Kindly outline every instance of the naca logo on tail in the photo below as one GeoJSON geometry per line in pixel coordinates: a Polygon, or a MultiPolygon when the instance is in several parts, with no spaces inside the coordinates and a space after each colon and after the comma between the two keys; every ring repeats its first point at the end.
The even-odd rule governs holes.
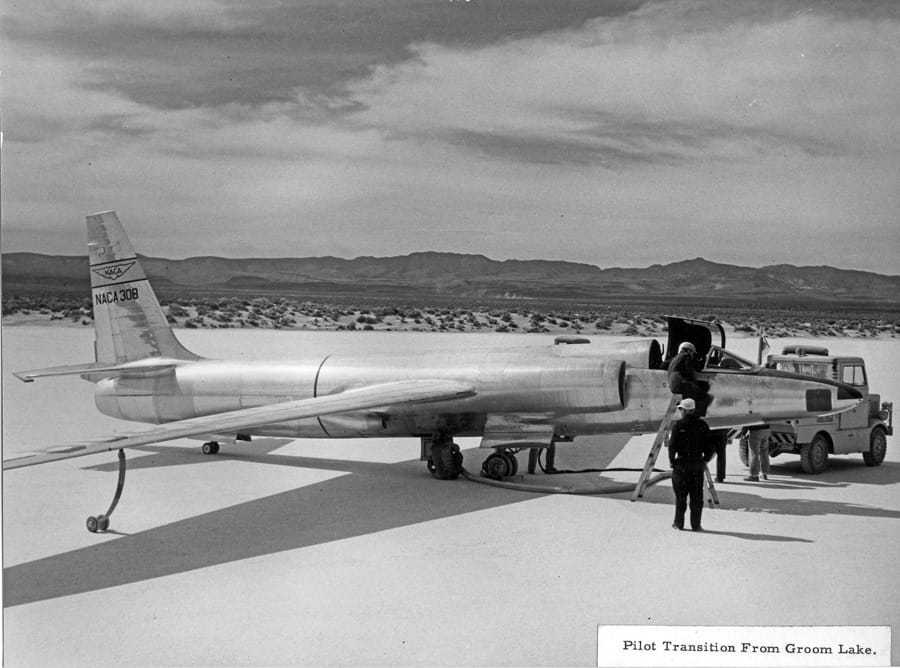
{"type": "Polygon", "coordinates": [[[134,260],[129,262],[122,262],[102,267],[102,268],[91,270],[96,274],[108,280],[116,280],[122,277],[135,264],[134,260]]]}

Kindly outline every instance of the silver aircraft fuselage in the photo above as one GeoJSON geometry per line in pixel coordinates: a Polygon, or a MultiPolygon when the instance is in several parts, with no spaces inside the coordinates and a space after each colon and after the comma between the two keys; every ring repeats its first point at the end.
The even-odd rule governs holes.
{"type": "MultiPolygon", "coordinates": [[[[96,386],[96,405],[101,412],[120,419],[153,423],[163,423],[292,400],[327,396],[360,386],[404,380],[457,380],[473,386],[475,396],[426,404],[400,406],[270,424],[248,429],[247,435],[324,438],[414,436],[442,433],[464,436],[483,435],[489,416],[515,416],[551,427],[557,439],[602,433],[654,431],[664,416],[671,398],[665,370],[648,369],[639,342],[631,342],[618,352],[597,352],[593,345],[553,346],[509,350],[481,349],[455,353],[331,355],[292,362],[274,362],[201,360],[179,363],[172,371],[151,375],[122,376],[101,380],[96,386]]],[[[840,398],[838,385],[763,369],[737,371],[721,370],[699,374],[710,383],[713,400],[705,417],[712,428],[835,410],[855,404],[857,399],[840,398]]]]}

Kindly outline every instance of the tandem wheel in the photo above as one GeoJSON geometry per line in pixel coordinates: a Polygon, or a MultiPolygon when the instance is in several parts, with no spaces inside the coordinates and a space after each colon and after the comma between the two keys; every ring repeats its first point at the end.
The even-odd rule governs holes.
{"type": "Polygon", "coordinates": [[[435,438],[431,445],[430,455],[427,460],[426,465],[431,475],[437,479],[446,480],[456,480],[462,472],[463,456],[458,445],[450,437],[435,438]]]}

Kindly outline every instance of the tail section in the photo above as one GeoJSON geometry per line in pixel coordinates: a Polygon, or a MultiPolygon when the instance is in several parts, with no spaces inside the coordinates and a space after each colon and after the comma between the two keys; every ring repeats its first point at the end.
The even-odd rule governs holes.
{"type": "Polygon", "coordinates": [[[96,362],[104,364],[121,364],[151,357],[191,360],[200,359],[179,342],[172,331],[126,234],[114,210],[86,216],[94,321],[96,362]]]}

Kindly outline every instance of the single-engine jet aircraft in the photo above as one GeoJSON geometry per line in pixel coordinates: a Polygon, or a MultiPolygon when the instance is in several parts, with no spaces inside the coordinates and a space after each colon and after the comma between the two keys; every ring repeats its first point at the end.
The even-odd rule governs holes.
{"type": "MultiPolygon", "coordinates": [[[[560,337],[556,345],[510,350],[480,349],[454,352],[372,354],[361,349],[357,354],[308,357],[292,361],[226,361],[202,358],[185,348],[175,336],[115,212],[109,211],[86,217],[95,336],[95,362],[15,373],[26,382],[45,377],[74,374],[94,383],[96,408],[108,416],[155,425],[145,431],[52,448],[4,461],[8,469],[118,449],[120,481],[108,512],[87,518],[88,530],[105,531],[124,484],[125,458],[123,449],[187,437],[203,440],[202,452],[214,456],[221,442],[249,441],[255,436],[302,438],[418,437],[428,469],[437,479],[455,479],[461,474],[463,457],[453,437],[481,436],[481,447],[493,450],[483,469],[498,478],[516,473],[515,452],[523,448],[544,448],[586,434],[657,431],[671,400],[662,348],[655,339],[630,341],[602,354],[584,338],[560,337]]],[[[699,377],[709,383],[712,400],[705,417],[712,429],[721,430],[810,414],[823,414],[855,406],[861,397],[857,390],[841,383],[762,368],[725,350],[722,327],[671,317],[667,350],[673,354],[680,341],[689,340],[699,349],[699,377]],[[711,342],[718,328],[722,345],[711,342]]]]}

